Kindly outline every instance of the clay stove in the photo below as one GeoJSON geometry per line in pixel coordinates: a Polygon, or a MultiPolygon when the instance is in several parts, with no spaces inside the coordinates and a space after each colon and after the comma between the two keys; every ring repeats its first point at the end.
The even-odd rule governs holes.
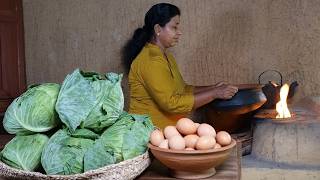
{"type": "Polygon", "coordinates": [[[303,102],[289,108],[292,116],[288,118],[276,118],[277,112],[273,109],[261,109],[255,116],[255,121],[253,127],[253,141],[251,155],[257,159],[293,166],[308,167],[320,167],[320,145],[319,141],[320,137],[320,116],[319,111],[317,111],[316,105],[312,105],[310,101],[300,101],[303,102]]]}

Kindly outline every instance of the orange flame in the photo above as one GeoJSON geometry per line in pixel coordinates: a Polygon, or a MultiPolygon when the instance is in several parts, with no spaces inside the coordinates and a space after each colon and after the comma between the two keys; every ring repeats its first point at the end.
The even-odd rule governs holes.
{"type": "Polygon", "coordinates": [[[289,85],[287,84],[285,84],[281,87],[280,92],[280,100],[276,105],[276,110],[278,114],[276,117],[277,118],[287,118],[291,117],[291,114],[288,108],[287,103],[287,98],[289,90],[289,85]]]}

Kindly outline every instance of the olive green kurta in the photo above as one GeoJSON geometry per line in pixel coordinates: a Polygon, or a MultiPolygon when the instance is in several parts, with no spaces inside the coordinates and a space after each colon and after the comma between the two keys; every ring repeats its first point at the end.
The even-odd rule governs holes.
{"type": "Polygon", "coordinates": [[[129,113],[146,114],[150,115],[154,125],[162,129],[166,126],[171,125],[175,125],[177,120],[182,117],[185,117],[192,110],[194,102],[193,86],[187,85],[182,78],[175,60],[171,54],[167,55],[167,60],[159,47],[148,42],[132,63],[129,75],[130,101],[129,113]]]}

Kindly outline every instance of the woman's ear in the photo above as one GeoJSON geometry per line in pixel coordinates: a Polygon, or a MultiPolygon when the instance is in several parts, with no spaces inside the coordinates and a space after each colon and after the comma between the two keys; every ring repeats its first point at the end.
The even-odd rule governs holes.
{"type": "Polygon", "coordinates": [[[155,24],[157,25],[154,25],[154,31],[156,36],[159,36],[161,31],[161,26],[159,24],[155,24]]]}

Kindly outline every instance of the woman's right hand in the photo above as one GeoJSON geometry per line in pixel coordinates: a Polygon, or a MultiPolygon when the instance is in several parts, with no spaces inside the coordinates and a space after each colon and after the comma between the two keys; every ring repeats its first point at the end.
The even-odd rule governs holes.
{"type": "Polygon", "coordinates": [[[214,87],[212,90],[213,95],[214,99],[230,99],[238,92],[238,88],[235,86],[230,85],[223,83],[218,83],[219,85],[214,87]]]}
{"type": "Polygon", "coordinates": [[[229,99],[233,97],[238,90],[239,89],[235,86],[229,85],[224,82],[220,82],[216,84],[211,86],[201,87],[195,87],[194,96],[194,104],[193,109],[196,109],[204,105],[209,103],[215,99],[229,99]]]}

